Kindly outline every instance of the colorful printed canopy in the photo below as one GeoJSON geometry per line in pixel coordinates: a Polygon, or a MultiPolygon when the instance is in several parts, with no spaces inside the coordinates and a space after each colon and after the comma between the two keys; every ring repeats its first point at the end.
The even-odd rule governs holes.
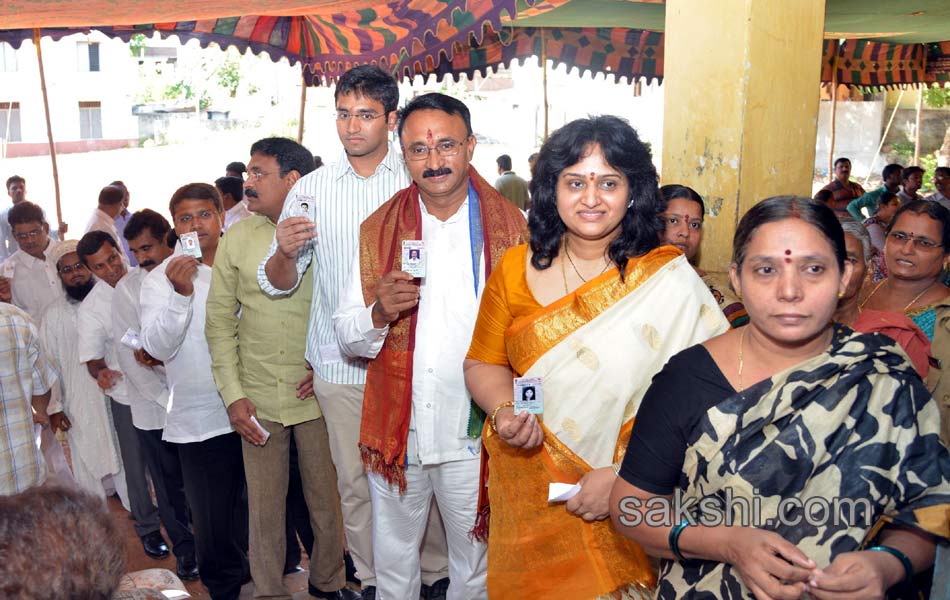
{"type": "MultiPolygon", "coordinates": [[[[10,24],[76,23],[82,28],[43,28],[40,34],[56,38],[92,29],[126,40],[139,33],[177,36],[183,42],[196,38],[205,47],[213,42],[303,64],[305,78],[313,85],[330,83],[354,64],[375,63],[404,79],[419,74],[434,74],[438,79],[486,72],[542,53],[557,64],[627,80],[661,80],[663,75],[663,33],[625,28],[515,27],[511,23],[529,23],[577,9],[567,0],[396,0],[386,4],[371,0],[257,0],[249,7],[245,0],[223,3],[218,0],[119,2],[112,0],[4,0],[0,9],[0,27],[10,24]],[[108,1],[108,26],[95,23],[91,6],[108,1]],[[195,20],[155,19],[155,23],[132,25],[138,17],[172,17],[187,15],[195,20]],[[234,10],[266,11],[272,14],[210,18],[234,10]]],[[[950,42],[900,44],[865,40],[825,41],[821,81],[830,82],[835,72],[839,83],[872,87],[890,87],[928,83],[946,83],[950,78],[950,42]]],[[[629,0],[616,6],[644,17],[657,14],[659,0],[629,0]]],[[[33,29],[0,30],[0,39],[18,46],[23,39],[33,38],[33,29]]]]}

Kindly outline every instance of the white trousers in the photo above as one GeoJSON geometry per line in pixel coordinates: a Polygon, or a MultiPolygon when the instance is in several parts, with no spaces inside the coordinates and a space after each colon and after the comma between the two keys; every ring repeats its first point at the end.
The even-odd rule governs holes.
{"type": "Polygon", "coordinates": [[[378,600],[403,600],[419,597],[421,588],[420,553],[407,550],[419,548],[425,531],[433,496],[442,516],[447,540],[450,584],[446,600],[486,600],[487,545],[470,539],[469,534],[474,525],[477,509],[480,460],[476,458],[433,465],[409,465],[406,470],[407,488],[405,495],[399,495],[398,485],[391,487],[382,477],[374,473],[368,475],[373,515],[373,542],[378,600]]]}

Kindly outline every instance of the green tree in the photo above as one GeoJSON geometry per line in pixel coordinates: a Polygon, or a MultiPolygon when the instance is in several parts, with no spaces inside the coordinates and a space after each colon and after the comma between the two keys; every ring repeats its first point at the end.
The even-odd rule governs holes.
{"type": "MultiPolygon", "coordinates": [[[[930,108],[942,108],[950,106],[950,88],[942,87],[931,87],[924,90],[923,95],[924,101],[930,108]]],[[[950,128],[948,128],[945,134],[941,147],[937,152],[938,164],[947,165],[950,158],[950,128]]]]}

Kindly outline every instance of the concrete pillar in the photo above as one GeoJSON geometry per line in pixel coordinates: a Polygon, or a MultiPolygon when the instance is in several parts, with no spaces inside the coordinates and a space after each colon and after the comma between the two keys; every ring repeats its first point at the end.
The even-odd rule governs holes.
{"type": "Polygon", "coordinates": [[[778,194],[810,195],[815,151],[825,0],[667,0],[664,60],[664,126],[662,184],[679,183],[695,188],[705,199],[707,212],[700,266],[708,270],[723,270],[730,260],[733,233],[741,215],[759,200],[778,194]]]}

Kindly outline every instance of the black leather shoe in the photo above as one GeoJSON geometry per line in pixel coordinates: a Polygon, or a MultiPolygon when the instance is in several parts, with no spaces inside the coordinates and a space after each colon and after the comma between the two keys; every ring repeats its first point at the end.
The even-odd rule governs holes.
{"type": "Polygon", "coordinates": [[[356,567],[349,552],[345,552],[344,555],[345,573],[346,581],[354,584],[359,588],[361,585],[361,581],[356,575],[356,567]]]}
{"type": "Polygon", "coordinates": [[[308,581],[308,591],[310,596],[317,598],[328,600],[362,600],[361,594],[345,587],[333,592],[327,592],[321,591],[316,588],[308,581]]]}
{"type": "Polygon", "coordinates": [[[178,557],[176,560],[176,573],[179,578],[184,581],[193,581],[199,579],[199,573],[197,563],[195,557],[178,557]]]}
{"type": "Polygon", "coordinates": [[[446,600],[448,587],[450,582],[449,578],[443,578],[433,583],[431,586],[423,586],[426,588],[423,594],[423,598],[426,600],[446,600]]]}
{"type": "Polygon", "coordinates": [[[169,555],[169,549],[167,544],[160,531],[154,531],[141,537],[144,551],[149,556],[158,559],[163,559],[169,555]]]}

